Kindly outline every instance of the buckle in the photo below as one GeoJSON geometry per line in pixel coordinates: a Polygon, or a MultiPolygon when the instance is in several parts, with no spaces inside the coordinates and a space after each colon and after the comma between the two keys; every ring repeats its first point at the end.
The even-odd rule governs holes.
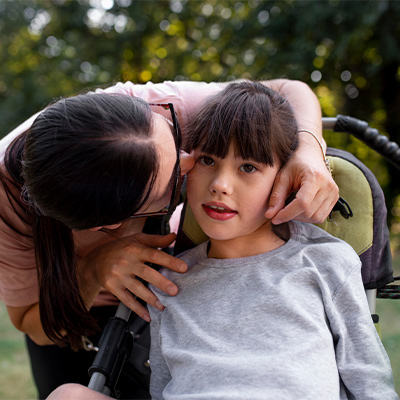
{"type": "Polygon", "coordinates": [[[332,217],[332,212],[337,211],[339,211],[343,218],[348,219],[351,217],[353,217],[353,213],[349,205],[343,198],[339,197],[338,201],[337,202],[329,215],[329,219],[333,218],[332,217]]]}

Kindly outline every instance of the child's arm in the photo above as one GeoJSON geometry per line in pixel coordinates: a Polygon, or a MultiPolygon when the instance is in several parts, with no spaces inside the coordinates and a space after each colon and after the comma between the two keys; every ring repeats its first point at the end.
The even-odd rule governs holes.
{"type": "Polygon", "coordinates": [[[367,400],[383,399],[390,400],[400,400],[394,389],[393,377],[390,362],[372,321],[360,275],[359,268],[354,268],[347,279],[334,296],[333,301],[333,314],[328,314],[335,343],[337,367],[342,381],[352,399],[367,400]]]}
{"type": "MultiPolygon", "coordinates": [[[[266,218],[272,218],[273,223],[277,224],[293,219],[306,222],[322,223],[326,218],[334,206],[338,198],[338,187],[330,176],[325,164],[320,145],[312,135],[303,131],[299,136],[299,147],[295,154],[283,168],[277,176],[269,204],[269,208],[266,214],[266,218]],[[297,192],[296,197],[290,204],[285,207],[285,201],[291,192],[297,192]]],[[[309,86],[300,81],[282,80],[273,80],[262,83],[285,96],[292,105],[298,125],[298,129],[310,131],[315,134],[325,150],[326,146],[322,136],[322,121],[321,110],[318,99],[309,86]]]]}
{"type": "Polygon", "coordinates": [[[151,335],[150,360],[151,375],[150,386],[150,393],[153,400],[163,399],[163,390],[170,381],[171,377],[169,369],[162,354],[161,347],[160,325],[162,312],[150,306],[148,306],[151,319],[150,327],[151,335]]]}

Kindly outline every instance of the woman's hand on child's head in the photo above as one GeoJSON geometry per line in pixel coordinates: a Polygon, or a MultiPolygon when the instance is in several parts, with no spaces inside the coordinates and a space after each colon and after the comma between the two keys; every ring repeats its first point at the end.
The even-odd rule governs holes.
{"type": "Polygon", "coordinates": [[[269,202],[269,207],[265,215],[267,219],[272,219],[273,224],[278,224],[292,220],[314,223],[322,223],[328,216],[338,199],[339,195],[339,191],[337,186],[326,167],[319,148],[311,148],[309,145],[305,151],[305,146],[299,148],[288,162],[277,175],[275,181],[269,202]],[[295,199],[285,206],[285,202],[288,196],[293,192],[297,192],[295,199]]]}
{"type": "MultiPolygon", "coordinates": [[[[85,258],[84,266],[79,270],[83,273],[82,268],[86,269],[86,277],[85,281],[86,287],[97,286],[97,293],[102,286],[115,296],[134,312],[145,320],[150,321],[148,310],[136,300],[135,295],[154,307],[162,310],[164,308],[152,291],[145,286],[140,280],[150,283],[166,293],[173,296],[177,294],[178,290],[177,286],[145,263],[153,263],[181,273],[186,272],[187,266],[184,262],[158,249],[169,246],[176,238],[175,233],[164,236],[139,233],[124,238],[115,240],[97,248],[85,258]]],[[[86,291],[85,286],[82,285],[82,291],[86,291]]],[[[84,292],[82,297],[86,300],[84,292]]]]}

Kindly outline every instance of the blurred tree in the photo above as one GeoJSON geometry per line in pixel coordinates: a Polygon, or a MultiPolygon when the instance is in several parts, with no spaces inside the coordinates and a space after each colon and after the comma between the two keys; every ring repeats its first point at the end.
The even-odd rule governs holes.
{"type": "MultiPolygon", "coordinates": [[[[395,141],[400,142],[400,25],[400,2],[392,1],[261,1],[257,0],[241,1],[208,0],[200,1],[180,0],[158,1],[108,0],[1,0],[0,5],[0,104],[1,126],[0,137],[55,98],[72,95],[88,87],[106,86],[113,82],[130,80],[140,83],[168,80],[184,80],[226,81],[241,78],[266,79],[285,77],[303,80],[313,88],[319,97],[324,115],[346,114],[365,120],[395,141]]],[[[400,193],[400,182],[395,180],[396,172],[376,154],[358,141],[347,136],[327,133],[326,137],[329,145],[348,149],[365,162],[378,177],[389,199],[388,208],[392,208],[391,200],[400,193]]]]}

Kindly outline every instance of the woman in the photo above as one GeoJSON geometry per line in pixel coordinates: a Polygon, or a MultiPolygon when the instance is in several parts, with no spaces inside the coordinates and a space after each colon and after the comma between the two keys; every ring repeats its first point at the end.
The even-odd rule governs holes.
{"type": "MultiPolygon", "coordinates": [[[[183,137],[191,114],[205,97],[222,89],[225,85],[187,82],[139,85],[128,82],[108,89],[59,101],[25,123],[2,140],[3,154],[1,200],[3,206],[0,230],[2,255],[0,264],[1,298],[6,304],[11,320],[16,328],[26,333],[35,377],[41,398],[63,382],[87,383],[86,370],[91,361],[83,352],[73,354],[73,358],[61,362],[61,357],[68,357],[81,345],[81,338],[93,335],[96,329],[96,319],[105,320],[113,313],[117,297],[143,319],[149,320],[147,309],[137,300],[136,296],[155,307],[163,308],[156,297],[136,276],[171,295],[177,294],[177,287],[145,263],[150,262],[184,273],[187,267],[184,263],[157,249],[171,244],[176,236],[151,236],[143,234],[147,213],[157,213],[167,205],[174,189],[178,190],[178,169],[183,175],[194,165],[191,156],[179,152],[179,131],[174,113],[158,105],[150,106],[145,102],[173,104],[181,124],[183,137]],[[63,349],[55,348],[54,343],[69,346],[63,349]],[[58,367],[63,364],[67,365],[62,372],[58,367]]],[[[276,224],[293,218],[304,221],[321,222],[326,218],[338,198],[338,190],[325,167],[318,142],[310,135],[301,135],[299,148],[291,161],[278,176],[266,215],[276,224]],[[298,190],[296,199],[284,209],[284,202],[289,193],[298,190]]],[[[309,130],[321,138],[321,115],[317,99],[306,85],[295,81],[276,80],[263,83],[287,96],[294,109],[299,128],[309,130]]],[[[146,390],[139,378],[127,385],[141,398],[146,390]]]]}

